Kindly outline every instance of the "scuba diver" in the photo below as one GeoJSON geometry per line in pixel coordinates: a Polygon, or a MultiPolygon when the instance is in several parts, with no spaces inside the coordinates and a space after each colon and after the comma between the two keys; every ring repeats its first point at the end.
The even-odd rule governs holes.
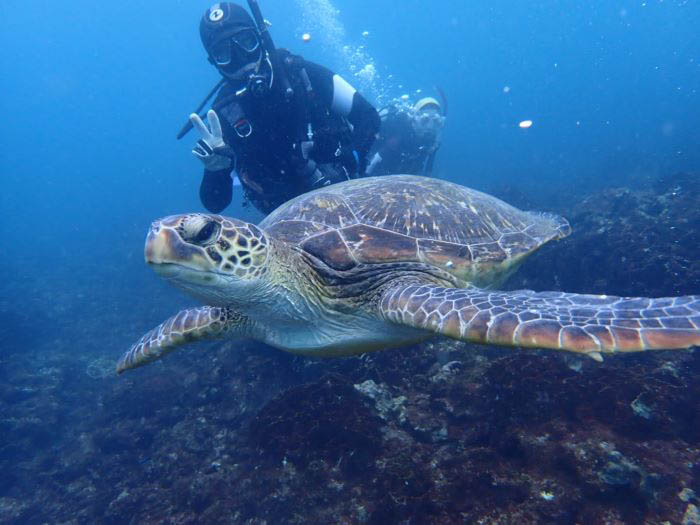
{"type": "Polygon", "coordinates": [[[379,130],[380,120],[376,109],[343,78],[328,69],[282,49],[275,49],[256,0],[247,0],[254,20],[242,6],[227,2],[216,3],[205,12],[200,23],[200,36],[209,60],[223,77],[200,106],[180,133],[178,139],[193,127],[202,135],[191,152],[204,163],[205,170],[200,189],[201,202],[210,212],[218,213],[229,205],[232,199],[232,171],[236,171],[244,191],[245,199],[263,213],[268,213],[291,198],[310,190],[364,175],[369,151],[379,130]],[[218,91],[217,97],[206,115],[208,127],[198,113],[210,97],[218,91]]]}
{"type": "Polygon", "coordinates": [[[441,134],[445,123],[446,103],[443,95],[443,104],[433,97],[422,98],[413,105],[407,102],[407,96],[395,100],[379,112],[381,119],[381,130],[373,149],[374,154],[366,171],[367,175],[410,174],[431,176],[435,157],[441,143],[441,134]]]}

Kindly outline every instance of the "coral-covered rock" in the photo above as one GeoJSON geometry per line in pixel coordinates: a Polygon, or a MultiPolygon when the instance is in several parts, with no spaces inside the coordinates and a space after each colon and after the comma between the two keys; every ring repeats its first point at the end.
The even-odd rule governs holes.
{"type": "Polygon", "coordinates": [[[316,382],[289,389],[263,407],[251,423],[250,429],[253,440],[266,456],[278,461],[288,460],[303,468],[315,459],[343,466],[347,474],[365,472],[371,468],[377,455],[381,450],[380,418],[368,408],[355,388],[339,376],[325,376],[316,382]]]}
{"type": "Polygon", "coordinates": [[[572,235],[561,242],[546,246],[527,261],[511,285],[542,289],[554,286],[568,291],[628,296],[669,296],[696,293],[700,292],[700,258],[697,253],[700,241],[700,174],[677,174],[659,179],[652,187],[606,189],[599,193],[588,196],[569,208],[554,210],[569,218],[573,231],[572,235]]]}

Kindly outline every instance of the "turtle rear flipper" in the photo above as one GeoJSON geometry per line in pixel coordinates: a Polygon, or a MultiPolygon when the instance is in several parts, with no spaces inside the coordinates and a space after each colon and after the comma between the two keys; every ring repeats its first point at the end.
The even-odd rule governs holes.
{"type": "Polygon", "coordinates": [[[582,353],[600,361],[603,353],[640,351],[656,349],[680,349],[700,345],[700,296],[689,296],[665,298],[626,298],[602,295],[590,295],[556,292],[537,292],[526,290],[507,292],[485,290],[476,288],[458,289],[427,285],[414,284],[399,286],[388,290],[382,297],[380,308],[382,317],[397,323],[425,329],[454,338],[477,343],[556,349],[582,353]]]}
{"type": "Polygon", "coordinates": [[[204,307],[185,309],[148,332],[121,357],[116,366],[116,372],[119,374],[126,370],[144,365],[158,359],[185,344],[192,342],[209,339],[215,339],[231,335],[234,330],[240,330],[244,322],[244,317],[229,308],[204,306],[204,307]]]}

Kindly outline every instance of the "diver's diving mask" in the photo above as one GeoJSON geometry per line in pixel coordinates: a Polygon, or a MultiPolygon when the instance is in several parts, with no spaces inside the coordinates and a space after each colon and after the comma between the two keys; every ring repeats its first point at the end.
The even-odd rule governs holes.
{"type": "Polygon", "coordinates": [[[413,128],[416,133],[421,136],[433,136],[438,140],[445,123],[445,117],[443,117],[437,109],[423,109],[415,114],[413,120],[413,128]]]}
{"type": "Polygon", "coordinates": [[[257,57],[251,61],[251,55],[260,49],[260,41],[256,31],[251,28],[245,28],[220,40],[213,45],[210,53],[210,57],[213,63],[218,67],[238,67],[253,61],[257,61],[257,57]]]}

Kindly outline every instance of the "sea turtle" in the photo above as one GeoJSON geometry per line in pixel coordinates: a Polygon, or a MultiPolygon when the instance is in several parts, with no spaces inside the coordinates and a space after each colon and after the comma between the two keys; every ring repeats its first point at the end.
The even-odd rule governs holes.
{"type": "Polygon", "coordinates": [[[405,345],[439,334],[471,342],[507,346],[548,348],[582,353],[600,361],[603,353],[682,348],[700,345],[700,295],[654,299],[588,295],[561,292],[489,291],[510,275],[528,255],[548,241],[564,237],[571,232],[567,220],[552,214],[521,211],[491,196],[444,180],[405,175],[350,180],[305,194],[280,206],[257,226],[231,218],[197,213],[171,216],[152,223],[145,245],[145,260],[167,280],[208,305],[183,310],[143,336],[118,362],[117,372],[143,365],[188,342],[219,337],[248,337],[296,354],[315,356],[343,356],[405,345]]]}

